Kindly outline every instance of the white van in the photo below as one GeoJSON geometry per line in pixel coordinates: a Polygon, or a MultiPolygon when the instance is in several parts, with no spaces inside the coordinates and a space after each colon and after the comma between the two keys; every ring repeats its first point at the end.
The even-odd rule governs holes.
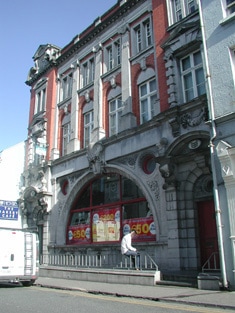
{"type": "Polygon", "coordinates": [[[17,229],[0,229],[0,282],[20,282],[25,286],[29,286],[33,284],[38,277],[39,269],[39,246],[38,237],[36,233],[26,231],[17,229]]]}

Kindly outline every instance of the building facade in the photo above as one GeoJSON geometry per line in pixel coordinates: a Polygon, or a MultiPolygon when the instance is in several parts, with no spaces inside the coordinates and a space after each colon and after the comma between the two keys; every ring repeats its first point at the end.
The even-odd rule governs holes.
{"type": "Polygon", "coordinates": [[[24,174],[26,184],[20,202],[27,214],[28,224],[38,228],[42,255],[62,254],[119,255],[121,237],[132,228],[136,228],[138,235],[134,243],[141,252],[151,254],[161,271],[174,270],[200,271],[211,255],[219,252],[213,189],[213,179],[210,153],[211,127],[208,121],[208,108],[204,67],[202,35],[197,1],[128,0],[118,2],[63,48],[48,44],[39,46],[34,56],[34,67],[30,69],[26,84],[31,87],[30,119],[27,146],[27,162],[24,174]]]}
{"type": "Polygon", "coordinates": [[[235,60],[234,56],[235,46],[235,27],[234,23],[235,15],[235,2],[230,0],[224,0],[220,1],[200,1],[200,13],[204,39],[205,65],[207,76],[208,101],[210,114],[211,132],[211,150],[214,172],[217,220],[219,232],[219,241],[221,261],[221,268],[225,285],[235,286],[235,218],[234,214],[235,210],[235,197],[234,193],[235,187],[235,152],[235,132],[234,128],[235,124],[235,90],[234,86],[235,82],[235,60]]]}

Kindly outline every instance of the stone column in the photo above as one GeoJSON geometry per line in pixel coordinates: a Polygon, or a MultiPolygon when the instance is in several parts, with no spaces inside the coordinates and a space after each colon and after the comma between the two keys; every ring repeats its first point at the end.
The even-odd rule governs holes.
{"type": "Polygon", "coordinates": [[[105,131],[103,128],[103,111],[102,82],[101,78],[102,72],[102,48],[101,44],[98,44],[97,46],[92,49],[95,53],[95,68],[94,89],[94,128],[91,135],[91,142],[96,142],[105,137],[105,131]]]}
{"type": "Polygon", "coordinates": [[[136,126],[136,118],[133,113],[132,110],[131,84],[131,82],[130,61],[129,63],[130,55],[129,33],[129,30],[126,25],[121,31],[122,35],[122,52],[121,56],[122,76],[122,100],[124,103],[124,107],[120,123],[120,128],[119,130],[121,131],[132,128],[136,126]]]}
{"type": "MultiPolygon", "coordinates": [[[[79,74],[79,70],[75,70],[73,74],[73,86],[72,90],[71,107],[71,128],[70,141],[68,147],[68,153],[79,150],[80,148],[80,143],[78,140],[78,126],[79,128],[78,121],[78,98],[77,93],[79,74]]],[[[74,65],[75,69],[78,66],[74,65]]]]}

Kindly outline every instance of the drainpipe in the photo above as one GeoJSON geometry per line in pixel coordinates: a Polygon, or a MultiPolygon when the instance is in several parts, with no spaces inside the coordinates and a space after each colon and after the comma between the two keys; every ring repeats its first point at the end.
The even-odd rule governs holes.
{"type": "Polygon", "coordinates": [[[204,52],[205,66],[207,82],[208,90],[208,103],[211,121],[212,135],[210,140],[211,163],[212,169],[212,173],[214,189],[215,207],[216,218],[217,222],[218,240],[220,254],[221,270],[223,285],[224,288],[228,288],[228,284],[226,270],[225,256],[224,252],[223,237],[222,229],[221,212],[219,197],[217,178],[215,171],[215,148],[213,142],[217,136],[216,129],[215,119],[214,104],[212,94],[212,88],[211,77],[209,68],[207,48],[206,43],[205,32],[205,28],[203,20],[202,9],[201,4],[201,0],[198,0],[199,11],[201,27],[203,46],[204,52]]]}

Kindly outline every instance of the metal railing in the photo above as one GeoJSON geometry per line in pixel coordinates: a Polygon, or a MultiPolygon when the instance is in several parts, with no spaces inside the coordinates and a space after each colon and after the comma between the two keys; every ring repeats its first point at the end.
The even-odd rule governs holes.
{"type": "Polygon", "coordinates": [[[207,272],[210,271],[208,272],[218,271],[216,272],[220,271],[219,260],[219,253],[217,252],[215,252],[211,254],[207,261],[203,264],[202,268],[202,272],[207,272]]]}
{"type": "MultiPolygon", "coordinates": [[[[40,256],[40,264],[50,266],[80,268],[113,268],[130,269],[135,267],[132,263],[131,257],[121,256],[123,255],[112,254],[98,255],[80,254],[76,255],[68,253],[63,254],[44,254],[40,256]]],[[[158,270],[158,266],[151,256],[146,253],[141,253],[140,258],[140,268],[144,270],[158,270]]]]}

